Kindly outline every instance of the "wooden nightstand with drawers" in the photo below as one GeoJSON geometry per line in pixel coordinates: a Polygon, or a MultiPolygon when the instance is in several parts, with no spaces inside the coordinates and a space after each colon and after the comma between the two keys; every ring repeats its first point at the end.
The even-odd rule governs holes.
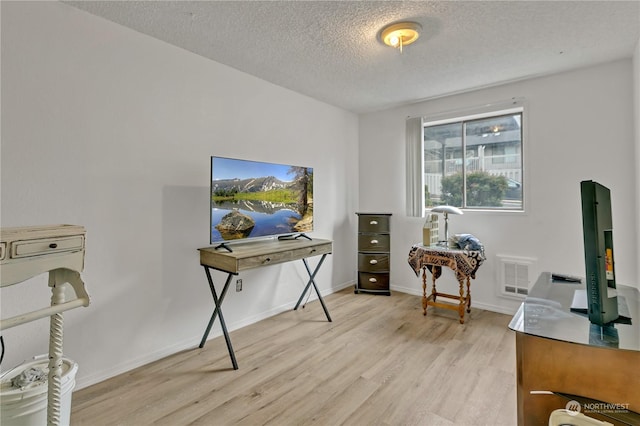
{"type": "Polygon", "coordinates": [[[356,213],[358,217],[358,274],[355,293],[368,293],[390,295],[390,213],[356,213]]]}

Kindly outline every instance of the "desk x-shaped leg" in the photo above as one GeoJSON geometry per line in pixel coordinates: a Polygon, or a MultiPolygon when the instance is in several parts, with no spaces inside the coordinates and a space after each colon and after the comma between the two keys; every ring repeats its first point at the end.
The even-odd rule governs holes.
{"type": "Polygon", "coordinates": [[[221,310],[221,306],[227,292],[229,285],[234,274],[229,273],[221,294],[219,299],[211,276],[210,270],[207,266],[203,265],[204,267],[214,301],[215,307],[205,332],[200,343],[199,347],[203,348],[216,316],[219,316],[221,325],[228,350],[233,366],[234,370],[238,370],[238,366],[224,318],[221,310]]]}
{"type": "MultiPolygon", "coordinates": [[[[220,317],[220,322],[234,370],[238,370],[238,366],[224,318],[221,310],[221,306],[225,297],[231,281],[233,274],[229,272],[220,297],[218,298],[209,267],[205,265],[203,265],[214,301],[215,307],[201,341],[199,347],[203,348],[216,317],[220,317]]],[[[325,304],[314,280],[319,269],[326,258],[327,254],[323,254],[318,264],[313,272],[312,272],[305,257],[302,259],[310,278],[297,303],[294,310],[297,310],[305,295],[312,285],[315,290],[326,316],[328,321],[332,322],[331,318],[325,304]]]]}
{"type": "Polygon", "coordinates": [[[294,309],[297,310],[303,299],[305,295],[309,289],[311,285],[313,285],[328,321],[332,323],[332,320],[327,309],[323,299],[318,289],[314,279],[318,271],[321,266],[327,255],[328,254],[323,254],[318,264],[312,274],[310,269],[306,258],[303,258],[302,260],[308,273],[310,278],[301,295],[294,309]]]}

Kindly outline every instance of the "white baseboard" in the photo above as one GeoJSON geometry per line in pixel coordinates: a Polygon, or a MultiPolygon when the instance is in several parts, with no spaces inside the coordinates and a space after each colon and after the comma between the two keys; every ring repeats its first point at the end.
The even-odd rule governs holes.
{"type": "MultiPolygon", "coordinates": [[[[97,373],[84,375],[77,378],[75,390],[79,390],[132,370],[182,351],[196,348],[202,337],[201,333],[186,338],[143,356],[120,363],[97,373]]],[[[297,301],[293,301],[232,323],[226,324],[229,332],[234,331],[294,308],[297,301]]],[[[347,287],[355,285],[355,281],[350,281],[332,288],[321,291],[323,297],[342,290],[347,287]]],[[[213,328],[208,337],[207,341],[223,335],[221,329],[217,328],[213,328]]],[[[316,292],[312,292],[311,296],[309,300],[317,300],[316,292]]]]}
{"type": "MultiPolygon", "coordinates": [[[[84,375],[77,380],[75,390],[79,390],[142,366],[185,350],[196,348],[202,336],[198,334],[186,338],[143,356],[120,363],[97,373],[84,375]]],[[[293,301],[229,324],[228,325],[229,332],[237,330],[283,312],[293,309],[297,302],[293,301]]],[[[513,315],[516,311],[509,308],[474,301],[473,307],[476,308],[509,315],[513,315]]],[[[390,290],[422,297],[422,288],[407,287],[392,285],[390,290]]],[[[342,290],[346,288],[355,286],[355,281],[350,281],[320,292],[323,297],[342,290]]],[[[222,335],[222,330],[213,328],[207,340],[213,339],[222,335]]],[[[318,300],[313,291],[310,300],[318,300]]]]}

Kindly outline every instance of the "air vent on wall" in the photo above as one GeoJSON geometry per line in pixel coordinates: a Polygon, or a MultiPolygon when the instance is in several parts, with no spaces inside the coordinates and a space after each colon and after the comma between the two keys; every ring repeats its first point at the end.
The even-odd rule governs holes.
{"type": "Polygon", "coordinates": [[[530,273],[532,266],[536,261],[536,259],[510,256],[497,255],[498,275],[499,273],[498,281],[500,285],[501,293],[504,296],[520,298],[525,298],[528,294],[530,282],[530,273]]]}

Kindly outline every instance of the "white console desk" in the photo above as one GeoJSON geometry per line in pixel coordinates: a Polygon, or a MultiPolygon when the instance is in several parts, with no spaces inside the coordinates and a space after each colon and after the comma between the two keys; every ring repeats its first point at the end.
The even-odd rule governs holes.
{"type": "Polygon", "coordinates": [[[313,286],[321,304],[328,321],[332,321],[328,311],[315,282],[315,276],[328,254],[332,253],[332,242],[328,240],[318,239],[309,240],[299,239],[289,240],[270,240],[241,243],[230,245],[232,253],[222,248],[208,247],[199,249],[200,255],[200,263],[204,268],[214,301],[215,307],[199,346],[203,348],[215,318],[219,317],[223,333],[234,369],[239,369],[221,309],[222,304],[233,276],[244,270],[288,262],[301,259],[309,275],[309,279],[294,309],[298,308],[307,292],[313,286]],[[210,269],[218,270],[229,274],[219,297],[217,293],[211,275],[210,269]],[[322,256],[313,273],[308,265],[307,257],[322,256]]]}
{"type": "Polygon", "coordinates": [[[46,317],[50,317],[50,327],[48,389],[47,425],[60,425],[60,414],[63,330],[63,321],[62,312],[74,308],[89,305],[90,300],[80,275],[84,265],[85,243],[85,230],[83,226],[69,225],[50,225],[30,227],[4,228],[0,229],[0,244],[1,288],[20,283],[43,273],[49,273],[49,286],[52,292],[51,306],[5,319],[0,320],[0,331],[46,317]],[[75,292],[76,300],[65,301],[64,286],[68,282],[75,292]]]}

